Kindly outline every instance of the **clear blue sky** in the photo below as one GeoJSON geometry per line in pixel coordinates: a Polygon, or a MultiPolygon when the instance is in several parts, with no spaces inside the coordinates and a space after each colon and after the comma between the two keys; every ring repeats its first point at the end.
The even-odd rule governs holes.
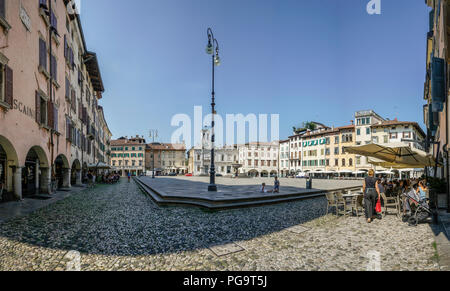
{"type": "Polygon", "coordinates": [[[428,9],[423,1],[401,0],[382,0],[382,15],[369,15],[366,11],[367,0],[128,0],[82,0],[81,17],[88,48],[98,54],[106,91],[100,103],[104,106],[106,118],[115,138],[139,134],[148,138],[148,129],[159,129],[162,141],[168,141],[175,128],[170,126],[171,117],[179,112],[193,116],[194,105],[203,105],[205,115],[210,111],[211,59],[205,52],[207,41],[206,29],[211,26],[221,46],[222,65],[218,68],[216,78],[217,110],[219,114],[280,113],[280,138],[286,138],[292,133],[292,126],[311,120],[337,126],[350,124],[355,111],[372,109],[387,118],[418,122],[423,126],[423,86],[425,78],[426,36],[428,28],[428,9]]]}

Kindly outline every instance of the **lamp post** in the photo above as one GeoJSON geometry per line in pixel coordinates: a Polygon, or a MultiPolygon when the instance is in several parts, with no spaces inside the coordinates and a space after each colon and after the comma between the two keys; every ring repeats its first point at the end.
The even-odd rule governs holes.
{"type": "Polygon", "coordinates": [[[155,140],[156,139],[158,138],[158,131],[156,130],[150,130],[150,134],[149,137],[153,140],[152,145],[152,175],[152,179],[155,179],[155,171],[154,164],[155,158],[153,146],[154,146],[155,140]]]}
{"type": "Polygon", "coordinates": [[[212,114],[211,137],[211,156],[210,179],[210,184],[208,187],[208,192],[217,192],[217,186],[215,183],[215,173],[216,175],[214,159],[215,160],[214,152],[215,136],[214,130],[215,124],[214,117],[216,113],[215,108],[215,66],[220,66],[219,49],[219,45],[217,40],[215,39],[211,28],[208,28],[207,32],[208,36],[208,44],[206,50],[207,54],[212,55],[212,104],[211,102],[212,110],[212,114]]]}

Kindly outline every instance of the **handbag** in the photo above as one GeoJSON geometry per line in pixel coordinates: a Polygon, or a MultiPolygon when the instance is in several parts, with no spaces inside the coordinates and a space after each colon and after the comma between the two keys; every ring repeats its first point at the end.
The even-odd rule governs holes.
{"type": "Polygon", "coordinates": [[[382,212],[381,205],[381,201],[379,198],[378,201],[376,205],[376,208],[375,209],[377,213],[381,213],[382,212]]]}

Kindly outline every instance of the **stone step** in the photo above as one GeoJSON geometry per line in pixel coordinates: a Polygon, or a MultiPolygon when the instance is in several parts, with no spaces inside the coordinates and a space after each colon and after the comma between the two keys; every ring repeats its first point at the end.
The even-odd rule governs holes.
{"type": "Polygon", "coordinates": [[[141,189],[151,197],[153,201],[160,205],[180,205],[201,207],[212,210],[217,210],[255,206],[259,206],[280,203],[316,198],[325,196],[326,193],[335,191],[360,189],[362,187],[352,187],[329,190],[319,190],[306,193],[294,193],[271,196],[261,196],[249,198],[243,198],[221,199],[215,200],[204,198],[172,196],[163,195],[156,190],[140,180],[139,178],[135,178],[134,180],[141,189]]]}

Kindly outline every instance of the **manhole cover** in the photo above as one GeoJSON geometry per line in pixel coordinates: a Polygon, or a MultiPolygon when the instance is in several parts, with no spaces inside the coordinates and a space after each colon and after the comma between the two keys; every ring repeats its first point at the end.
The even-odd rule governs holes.
{"type": "Polygon", "coordinates": [[[296,226],[288,228],[285,230],[298,234],[300,234],[309,230],[308,228],[301,226],[296,226]]]}
{"type": "Polygon", "coordinates": [[[219,257],[242,251],[244,251],[244,248],[234,243],[229,243],[231,244],[227,244],[219,246],[214,246],[209,248],[213,253],[219,257]]]}

